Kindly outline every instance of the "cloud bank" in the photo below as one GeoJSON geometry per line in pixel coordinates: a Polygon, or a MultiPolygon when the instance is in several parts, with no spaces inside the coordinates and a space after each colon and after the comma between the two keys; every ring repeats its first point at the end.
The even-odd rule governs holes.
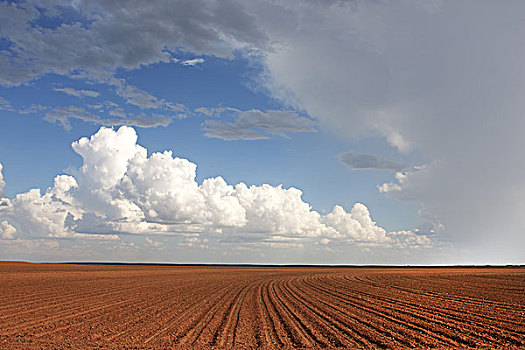
{"type": "Polygon", "coordinates": [[[427,236],[422,236],[410,231],[388,232],[373,221],[366,206],[357,202],[348,213],[339,205],[326,215],[321,215],[302,199],[302,192],[298,189],[266,185],[227,184],[222,177],[208,178],[199,183],[195,181],[197,165],[186,159],[175,157],[171,151],[156,152],[148,156],[147,150],[137,143],[137,134],[133,128],[123,126],[116,130],[103,128],[89,138],[82,138],[72,144],[73,150],[83,158],[83,165],[71,175],[57,175],[52,186],[42,193],[38,188],[19,194],[0,207],[0,218],[3,239],[12,238],[16,235],[22,239],[44,239],[48,238],[118,240],[120,235],[162,235],[186,237],[186,243],[197,246],[205,240],[235,242],[236,247],[305,247],[349,244],[370,247],[430,247],[433,241],[427,236]]]}
{"type": "MultiPolygon", "coordinates": [[[[525,257],[521,247],[525,246],[525,222],[523,218],[525,191],[525,164],[517,159],[525,159],[522,134],[525,129],[525,66],[520,58],[525,55],[525,26],[521,16],[525,9],[523,2],[496,3],[489,1],[400,1],[394,2],[348,1],[319,2],[311,1],[277,1],[270,4],[251,3],[259,25],[274,44],[275,50],[268,51],[264,61],[267,70],[261,79],[273,95],[290,104],[302,108],[318,121],[321,128],[329,130],[343,138],[382,137],[401,153],[416,155],[427,163],[426,168],[407,171],[391,164],[387,167],[399,173],[388,193],[391,197],[416,203],[438,220],[431,223],[444,225],[443,237],[488,259],[522,261],[525,257]]],[[[355,154],[350,163],[355,164],[355,154]]]]}

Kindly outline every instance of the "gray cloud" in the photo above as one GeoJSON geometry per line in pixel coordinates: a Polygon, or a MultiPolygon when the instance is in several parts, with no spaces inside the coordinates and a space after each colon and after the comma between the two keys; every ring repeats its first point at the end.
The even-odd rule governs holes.
{"type": "Polygon", "coordinates": [[[109,118],[88,112],[84,108],[75,106],[69,106],[65,107],[48,107],[48,110],[45,114],[44,120],[53,123],[58,122],[65,130],[71,130],[70,119],[76,119],[92,123],[97,125],[110,126],[118,126],[122,125],[146,128],[162,126],[166,126],[170,124],[172,120],[172,117],[162,116],[161,115],[147,116],[143,114],[137,115],[124,115],[124,117],[119,113],[108,113],[113,116],[118,116],[121,118],[109,118]]]}
{"type": "Polygon", "coordinates": [[[428,167],[397,176],[402,182],[394,181],[390,196],[418,203],[443,225],[441,236],[472,252],[472,256],[479,261],[524,261],[525,223],[523,219],[525,191],[525,163],[514,160],[525,159],[523,140],[525,101],[525,67],[521,58],[525,55],[525,25],[521,14],[525,12],[525,2],[496,3],[491,1],[433,2],[337,2],[329,3],[289,1],[253,5],[253,11],[258,13],[257,22],[279,49],[268,52],[265,61],[267,72],[260,78],[275,96],[293,105],[302,107],[312,116],[319,120],[319,125],[345,138],[380,134],[402,153],[414,152],[428,161],[428,167]]]}
{"type": "Polygon", "coordinates": [[[127,103],[138,107],[142,109],[156,109],[174,112],[182,112],[185,108],[183,105],[170,102],[163,99],[160,99],[147,92],[127,83],[125,80],[121,79],[112,78],[109,82],[111,86],[113,86],[118,96],[122,97],[127,103]]]}
{"type": "Polygon", "coordinates": [[[389,160],[384,158],[377,157],[376,155],[363,153],[355,153],[350,151],[338,154],[336,158],[343,164],[353,170],[364,169],[386,170],[397,171],[401,171],[410,167],[406,164],[389,160]]]}
{"type": "Polygon", "coordinates": [[[269,110],[265,112],[258,110],[241,111],[231,108],[222,108],[214,110],[199,109],[200,112],[209,115],[223,116],[227,114],[234,118],[234,122],[227,122],[216,120],[205,120],[205,136],[219,138],[226,140],[237,140],[242,139],[246,140],[265,139],[275,135],[284,136],[290,132],[315,132],[314,123],[311,119],[303,117],[292,111],[285,111],[269,110]]]}
{"type": "MultiPolygon", "coordinates": [[[[156,97],[134,86],[128,84],[124,81],[120,79],[112,79],[111,84],[117,87],[116,91],[119,96],[125,99],[127,103],[134,105],[143,109],[153,109],[158,110],[162,113],[155,113],[147,116],[143,113],[138,114],[128,113],[116,103],[112,101],[107,101],[97,104],[89,104],[85,106],[96,113],[91,112],[82,107],[73,105],[67,106],[54,106],[36,105],[34,104],[29,107],[24,107],[17,110],[19,114],[44,114],[44,120],[53,123],[59,123],[65,130],[71,130],[70,119],[76,119],[95,124],[105,126],[135,126],[145,128],[164,126],[169,125],[173,119],[178,118],[178,119],[185,118],[187,111],[184,105],[170,102],[156,97]],[[107,117],[108,115],[114,118],[107,117]]],[[[98,97],[99,93],[95,91],[83,90],[79,90],[71,88],[55,88],[54,90],[74,96],[81,97],[85,96],[98,97]]],[[[7,99],[0,97],[0,110],[15,110],[7,99]]]]}
{"type": "Polygon", "coordinates": [[[173,54],[181,49],[198,54],[209,54],[221,57],[232,57],[232,51],[250,47],[263,47],[267,39],[254,25],[252,17],[236,1],[206,1],[202,0],[160,1],[145,6],[142,1],[112,1],[100,0],[74,3],[58,1],[42,2],[0,2],[0,34],[9,44],[0,57],[0,84],[7,86],[19,85],[49,73],[107,81],[117,68],[132,69],[159,62],[169,62],[173,54]],[[39,21],[44,17],[62,20],[64,12],[69,12],[68,20],[55,27],[39,21]]]}

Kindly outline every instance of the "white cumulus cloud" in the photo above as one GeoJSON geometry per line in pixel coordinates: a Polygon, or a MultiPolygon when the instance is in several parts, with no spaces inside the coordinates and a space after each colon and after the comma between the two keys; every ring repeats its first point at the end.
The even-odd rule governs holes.
{"type": "Polygon", "coordinates": [[[4,237],[17,234],[26,238],[96,238],[117,239],[120,234],[160,234],[187,237],[184,242],[193,247],[211,247],[210,237],[226,242],[235,241],[237,246],[293,247],[298,248],[320,243],[324,245],[334,243],[397,246],[401,244],[430,245],[428,238],[417,238],[415,232],[390,233],[376,224],[371,218],[367,207],[357,202],[349,213],[338,205],[328,215],[321,215],[302,199],[302,193],[299,189],[268,185],[250,186],[243,183],[230,185],[221,177],[204,179],[200,185],[196,180],[196,165],[186,159],[175,157],[171,151],[155,152],[148,156],[147,150],[137,143],[137,134],[133,128],[124,126],[116,130],[103,127],[90,138],[84,137],[72,144],[72,149],[83,158],[83,165],[71,175],[58,175],[53,185],[42,193],[38,188],[19,194],[0,208],[0,219],[6,222],[2,227],[4,237]]]}
{"type": "Polygon", "coordinates": [[[5,240],[10,239],[14,239],[16,235],[16,229],[6,221],[5,220],[1,222],[0,223],[0,239],[4,239],[5,240]]]}
{"type": "MultiPolygon", "coordinates": [[[[11,225],[5,220],[0,222],[0,239],[11,239],[15,238],[16,234],[16,228],[11,225]]],[[[3,209],[1,208],[9,205],[9,201],[7,198],[3,198],[4,194],[3,195],[3,190],[5,186],[5,182],[3,178],[3,172],[2,174],[3,167],[0,162],[0,211],[3,209]]]]}

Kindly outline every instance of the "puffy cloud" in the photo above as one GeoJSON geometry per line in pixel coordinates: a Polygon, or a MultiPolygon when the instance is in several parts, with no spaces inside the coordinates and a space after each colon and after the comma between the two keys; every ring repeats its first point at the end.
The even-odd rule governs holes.
{"type": "Polygon", "coordinates": [[[145,158],[147,153],[146,149],[136,144],[138,138],[136,133],[132,128],[122,127],[115,131],[108,128],[102,128],[95,134],[89,138],[84,137],[72,144],[72,149],[83,158],[83,164],[80,170],[81,180],[87,181],[89,188],[95,188],[108,189],[114,187],[126,172],[129,160],[138,154],[145,158]]]}
{"type": "Polygon", "coordinates": [[[235,140],[242,139],[247,140],[266,139],[273,135],[285,136],[289,132],[315,132],[314,123],[312,120],[299,115],[293,111],[287,111],[269,110],[265,112],[258,110],[241,111],[233,108],[201,109],[196,110],[204,114],[224,117],[228,116],[234,118],[234,122],[227,122],[215,120],[205,120],[205,136],[219,138],[226,140],[235,140]]]}
{"type": "Polygon", "coordinates": [[[382,228],[377,226],[372,220],[367,207],[360,203],[356,203],[349,213],[345,212],[341,206],[335,206],[332,212],[328,214],[323,218],[323,222],[327,225],[334,228],[338,233],[348,238],[359,241],[365,241],[382,243],[389,241],[386,231],[382,228]]]}
{"type": "Polygon", "coordinates": [[[87,90],[83,90],[75,89],[70,87],[67,87],[63,88],[54,88],[54,91],[62,92],[68,95],[69,95],[77,97],[97,97],[100,95],[97,91],[87,90]]]}
{"type": "Polygon", "coordinates": [[[42,196],[40,189],[32,189],[25,193],[19,194],[10,202],[8,206],[0,209],[0,216],[5,216],[9,222],[15,226],[20,235],[27,237],[66,237],[74,234],[70,227],[66,227],[66,219],[70,216],[74,218],[81,217],[83,210],[76,206],[70,192],[72,189],[77,187],[76,181],[73,177],[65,175],[60,175],[55,178],[54,187],[48,188],[42,196]]]}
{"type": "MultiPolygon", "coordinates": [[[[55,178],[54,185],[42,193],[38,188],[19,194],[0,209],[0,219],[6,221],[2,229],[5,237],[14,235],[13,229],[24,238],[52,238],[85,239],[91,237],[99,239],[118,239],[119,234],[160,234],[186,237],[181,246],[211,248],[211,242],[235,242],[237,247],[310,247],[319,243],[325,245],[340,242],[347,244],[395,246],[401,244],[422,245],[411,231],[395,235],[376,225],[365,205],[357,203],[349,213],[337,205],[331,213],[323,216],[302,200],[302,193],[299,189],[267,185],[251,186],[241,183],[234,186],[228,184],[220,177],[204,179],[201,184],[196,182],[196,165],[185,159],[174,157],[171,151],[152,153],[149,157],[145,148],[137,144],[137,135],[133,128],[123,126],[117,130],[102,128],[89,138],[84,137],[72,144],[72,149],[83,158],[83,165],[72,175],[60,175],[55,178]]],[[[147,246],[156,247],[151,241],[147,246]]]]}
{"type": "Polygon", "coordinates": [[[382,158],[375,156],[377,155],[370,154],[349,152],[345,152],[338,155],[337,158],[340,162],[348,167],[353,170],[364,169],[386,170],[399,171],[406,169],[408,165],[403,163],[397,162],[382,158]]]}
{"type": "Polygon", "coordinates": [[[388,183],[382,183],[384,184],[378,186],[379,191],[386,194],[387,193],[392,194],[396,192],[401,192],[403,189],[403,185],[407,183],[407,179],[415,173],[412,171],[410,172],[396,172],[394,176],[396,181],[392,181],[388,183]]]}
{"type": "Polygon", "coordinates": [[[325,227],[320,224],[320,215],[315,211],[313,211],[310,205],[302,200],[302,192],[295,188],[283,189],[281,186],[275,187],[265,184],[261,186],[249,186],[241,183],[236,186],[235,191],[240,203],[246,210],[247,224],[242,231],[251,232],[261,232],[279,235],[288,235],[304,237],[317,237],[323,234],[325,227]]]}
{"type": "Polygon", "coordinates": [[[16,236],[16,229],[6,221],[2,221],[1,223],[0,221],[0,239],[6,240],[9,239],[14,239],[16,236]]]}
{"type": "Polygon", "coordinates": [[[154,153],[148,158],[143,154],[138,154],[130,160],[126,173],[119,185],[119,189],[125,197],[133,200],[149,220],[162,223],[210,224],[220,226],[237,226],[245,224],[245,212],[236,198],[232,196],[234,190],[221,177],[204,180],[200,187],[195,180],[196,172],[196,165],[185,159],[173,158],[171,150],[163,153],[154,153]]]}

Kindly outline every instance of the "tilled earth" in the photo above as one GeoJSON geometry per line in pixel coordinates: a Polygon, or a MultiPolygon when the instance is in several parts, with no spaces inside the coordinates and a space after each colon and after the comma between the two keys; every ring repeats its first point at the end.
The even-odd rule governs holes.
{"type": "Polygon", "coordinates": [[[403,348],[525,348],[525,269],[483,268],[303,268],[281,267],[186,267],[28,264],[24,263],[0,263],[0,348],[5,349],[95,349],[127,348],[138,349],[201,348],[364,348],[398,349],[403,348]]]}

